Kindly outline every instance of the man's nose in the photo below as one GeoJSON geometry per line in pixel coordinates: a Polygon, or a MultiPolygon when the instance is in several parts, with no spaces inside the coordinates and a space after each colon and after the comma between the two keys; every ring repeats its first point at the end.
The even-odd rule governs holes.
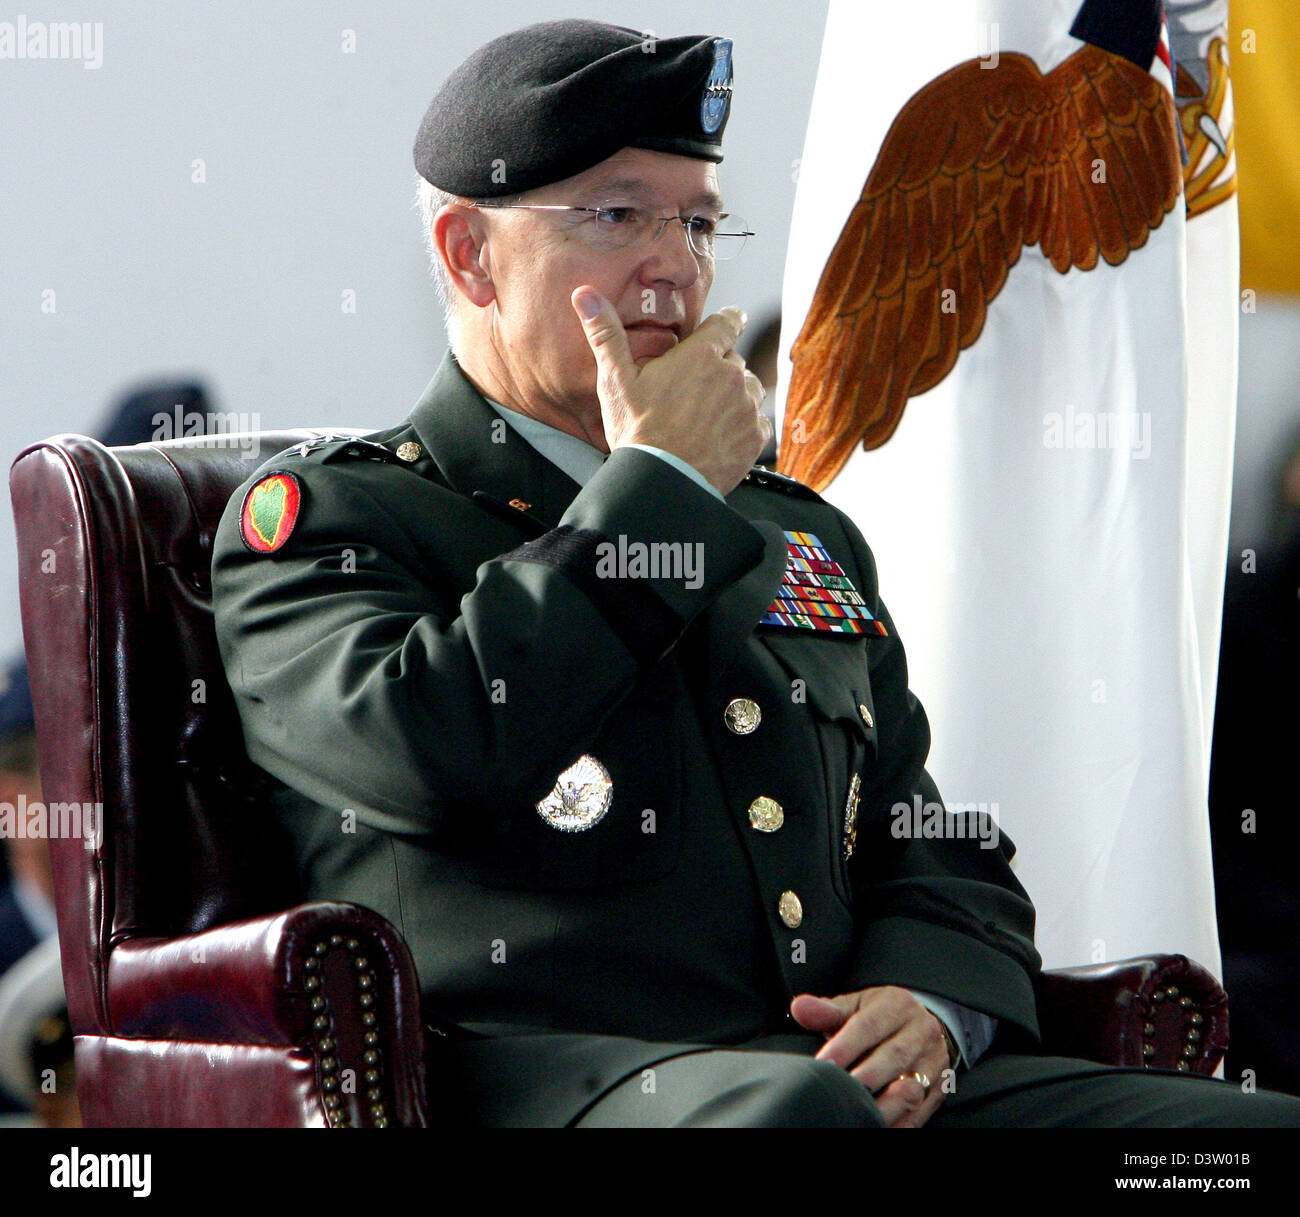
{"type": "Polygon", "coordinates": [[[688,287],[699,277],[702,262],[691,246],[685,224],[680,218],[674,217],[661,223],[660,230],[646,248],[642,264],[642,273],[649,281],[670,280],[678,290],[688,287]]]}

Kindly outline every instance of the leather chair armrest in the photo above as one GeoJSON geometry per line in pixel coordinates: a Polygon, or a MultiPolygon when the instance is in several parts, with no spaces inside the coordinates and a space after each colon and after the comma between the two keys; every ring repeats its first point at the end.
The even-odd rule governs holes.
{"type": "Polygon", "coordinates": [[[425,1123],[424,1036],[416,971],[407,946],[390,923],[369,910],[349,903],[307,903],[283,913],[235,922],[178,938],[127,938],[110,950],[107,986],[112,1035],[125,1040],[178,1041],[201,1045],[288,1048],[314,1059],[317,1082],[326,1108],[359,1114],[358,1105],[365,1106],[366,1122],[384,1124],[390,1114],[402,1125],[425,1123]]]}
{"type": "Polygon", "coordinates": [[[1072,1056],[1108,1064],[1171,1069],[1212,1075],[1228,1046],[1227,995],[1216,979],[1205,968],[1181,955],[1159,955],[1116,962],[1043,972],[1036,992],[1044,1052],[1051,1055],[1072,1056]]]}

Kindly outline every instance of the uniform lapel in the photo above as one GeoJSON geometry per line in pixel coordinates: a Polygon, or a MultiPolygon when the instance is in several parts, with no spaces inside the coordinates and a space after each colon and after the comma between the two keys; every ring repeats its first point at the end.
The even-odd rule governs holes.
{"type": "Polygon", "coordinates": [[[581,488],[503,421],[467,378],[450,352],[411,413],[410,421],[424,447],[451,488],[470,498],[477,492],[532,517],[549,529],[555,527],[581,488]]]}
{"type": "Polygon", "coordinates": [[[765,543],[762,560],[716,601],[706,613],[704,622],[707,638],[710,674],[715,681],[724,677],[738,649],[750,635],[776,596],[786,564],[787,542],[781,527],[772,521],[751,519],[750,523],[760,532],[765,543]]]}

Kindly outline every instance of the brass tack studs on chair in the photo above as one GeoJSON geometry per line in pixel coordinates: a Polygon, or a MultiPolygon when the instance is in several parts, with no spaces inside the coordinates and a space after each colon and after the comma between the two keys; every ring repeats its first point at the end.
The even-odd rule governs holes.
{"type": "Polygon", "coordinates": [[[380,1038],[375,1028],[378,1021],[375,1011],[377,979],[367,956],[356,954],[361,948],[360,939],[337,933],[313,945],[305,962],[304,989],[309,996],[308,1008],[316,1015],[311,1024],[317,1034],[316,1051],[320,1064],[321,1081],[327,1124],[331,1127],[348,1127],[352,1122],[340,1092],[340,1069],[342,1064],[331,1029],[328,1000],[323,990],[322,959],[332,949],[344,948],[350,955],[356,977],[357,1003],[361,1008],[363,1077],[368,1108],[369,1123],[376,1127],[387,1127],[389,1123],[383,1103],[380,1038]]]}

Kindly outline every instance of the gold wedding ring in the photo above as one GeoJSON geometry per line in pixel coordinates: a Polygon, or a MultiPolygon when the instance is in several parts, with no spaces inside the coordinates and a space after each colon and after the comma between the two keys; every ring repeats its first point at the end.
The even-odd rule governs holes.
{"type": "Polygon", "coordinates": [[[928,1098],[931,1088],[931,1081],[927,1075],[918,1071],[914,1071],[909,1073],[900,1074],[897,1080],[910,1079],[915,1081],[923,1088],[923,1099],[928,1098]]]}

